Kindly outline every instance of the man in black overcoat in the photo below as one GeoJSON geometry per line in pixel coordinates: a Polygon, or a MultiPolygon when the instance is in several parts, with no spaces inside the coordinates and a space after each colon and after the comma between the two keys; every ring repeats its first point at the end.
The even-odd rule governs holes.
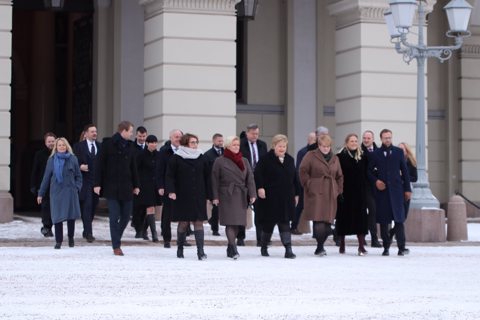
{"type": "Polygon", "coordinates": [[[96,159],[99,154],[101,146],[99,142],[97,142],[97,127],[93,124],[89,124],[84,127],[84,132],[85,140],[81,141],[74,145],[74,152],[78,159],[78,161],[83,180],[82,187],[80,191],[79,197],[83,227],[83,237],[90,243],[94,241],[92,224],[97,206],[99,201],[99,197],[93,190],[95,178],[96,159]]]}
{"type": "MultiPolygon", "coordinates": [[[[260,130],[258,125],[253,123],[247,126],[246,131],[246,138],[240,140],[240,151],[244,157],[248,160],[253,170],[255,169],[256,165],[261,157],[268,153],[268,149],[267,144],[263,141],[259,139],[260,130]]],[[[255,211],[254,221],[256,229],[256,234],[257,246],[261,246],[261,236],[262,226],[259,218],[262,212],[257,211],[254,205],[254,213],[255,211]]],[[[237,236],[237,246],[244,246],[245,234],[245,227],[240,226],[238,235],[237,236]]]]}
{"type": "MultiPolygon", "coordinates": [[[[34,156],[30,182],[30,189],[36,198],[37,197],[43,177],[47,162],[52,152],[55,142],[56,138],[55,134],[51,132],[47,132],[44,136],[44,141],[45,147],[37,151],[34,156]]],[[[42,223],[41,232],[44,237],[53,237],[52,228],[53,224],[52,223],[50,209],[49,192],[47,192],[43,198],[41,205],[42,223]]]]}
{"type": "MultiPolygon", "coordinates": [[[[132,217],[131,226],[135,228],[136,233],[135,238],[144,238],[145,240],[149,240],[147,234],[143,232],[143,230],[146,213],[143,206],[139,205],[138,196],[134,196],[133,201],[132,217]]],[[[143,126],[139,126],[136,130],[136,134],[135,139],[133,144],[134,144],[137,156],[146,149],[147,129],[143,126]]]]}
{"type": "MultiPolygon", "coordinates": [[[[366,203],[368,211],[368,224],[369,230],[371,237],[371,247],[381,248],[382,246],[379,242],[377,233],[376,212],[375,199],[373,194],[375,189],[372,189],[372,185],[367,181],[366,192],[366,203]]],[[[374,133],[370,130],[366,130],[362,136],[362,143],[361,147],[363,152],[366,157],[368,167],[368,158],[369,154],[377,149],[377,145],[374,141],[374,133]]]]}
{"type": "Polygon", "coordinates": [[[165,179],[167,166],[170,159],[177,151],[180,145],[180,141],[183,135],[182,131],[178,129],[172,129],[170,132],[168,141],[161,147],[159,151],[158,172],[157,176],[159,180],[157,184],[159,187],[159,193],[162,197],[162,201],[163,205],[161,221],[161,232],[164,242],[164,248],[170,248],[171,246],[170,242],[172,237],[171,228],[171,224],[174,201],[169,198],[167,194],[165,194],[165,179]]]}
{"type": "Polygon", "coordinates": [[[375,151],[369,154],[367,175],[370,181],[375,187],[376,213],[377,222],[380,226],[384,250],[382,255],[387,256],[389,255],[390,240],[388,227],[392,220],[396,223],[393,229],[397,240],[398,250],[398,255],[402,256],[410,252],[405,247],[405,237],[404,224],[406,217],[403,203],[411,198],[411,188],[409,175],[404,155],[403,150],[392,145],[392,132],[388,129],[383,129],[380,134],[382,146],[375,151]]]}
{"type": "Polygon", "coordinates": [[[110,139],[104,140],[100,154],[98,156],[95,174],[94,192],[99,196],[101,191],[103,196],[107,199],[109,214],[110,231],[113,251],[116,256],[123,256],[123,252],[121,249],[121,239],[124,231],[129,221],[132,210],[133,194],[138,195],[140,191],[136,160],[136,152],[132,141],[130,140],[133,134],[133,124],[128,121],[123,121],[119,123],[117,131],[110,139]]]}
{"type": "MultiPolygon", "coordinates": [[[[212,138],[212,144],[213,142],[212,148],[203,154],[207,157],[209,166],[210,172],[212,171],[213,165],[216,159],[222,155],[224,151],[224,146],[223,148],[224,140],[223,135],[219,134],[220,133],[215,133],[212,138]]],[[[215,236],[220,236],[219,231],[219,225],[218,206],[212,206],[211,217],[208,221],[211,227],[212,233],[215,236]]]]}

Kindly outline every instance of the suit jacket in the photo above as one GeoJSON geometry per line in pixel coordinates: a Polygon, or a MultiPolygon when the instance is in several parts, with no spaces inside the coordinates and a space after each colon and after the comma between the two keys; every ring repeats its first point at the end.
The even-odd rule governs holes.
{"type": "MultiPolygon", "coordinates": [[[[246,158],[249,162],[252,167],[252,169],[255,169],[251,161],[251,155],[249,143],[248,139],[245,138],[240,141],[240,151],[242,154],[242,156],[246,158]]],[[[260,161],[260,158],[267,154],[268,150],[267,145],[263,140],[258,139],[256,143],[257,144],[258,154],[258,158],[260,161]]]]}
{"type": "Polygon", "coordinates": [[[81,171],[83,180],[82,188],[81,188],[79,197],[81,201],[85,199],[87,192],[93,192],[93,187],[95,179],[96,160],[100,154],[101,146],[100,142],[94,141],[97,151],[96,155],[92,155],[90,152],[87,140],[76,143],[73,148],[76,156],[78,160],[79,165],[86,164],[88,165],[89,171],[87,172],[81,171]]]}
{"type": "MultiPolygon", "coordinates": [[[[215,161],[219,156],[215,148],[212,145],[212,148],[205,152],[204,155],[207,157],[210,168],[212,168],[215,161]]],[[[224,148],[220,148],[222,149],[222,155],[223,153],[224,148]]]]}

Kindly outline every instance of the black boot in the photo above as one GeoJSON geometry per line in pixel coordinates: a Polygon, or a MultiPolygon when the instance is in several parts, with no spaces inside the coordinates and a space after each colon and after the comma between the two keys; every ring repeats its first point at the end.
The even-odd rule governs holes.
{"type": "Polygon", "coordinates": [[[194,230],[195,239],[196,241],[197,251],[197,255],[199,260],[205,260],[207,259],[207,255],[204,252],[204,231],[203,229],[201,230],[194,230]]]}
{"type": "Polygon", "coordinates": [[[233,258],[233,245],[229,245],[231,244],[227,245],[227,257],[229,258],[233,258]]]}
{"type": "Polygon", "coordinates": [[[371,235],[371,247],[374,248],[381,248],[382,246],[379,241],[377,236],[375,235],[371,235]]]}
{"type": "Polygon", "coordinates": [[[177,232],[177,258],[184,258],[183,250],[186,237],[186,233],[184,232],[177,232]]]}
{"type": "Polygon", "coordinates": [[[152,241],[155,242],[159,242],[157,233],[156,228],[155,218],[154,214],[148,214],[146,218],[146,220],[150,228],[152,236],[152,241]]]}
{"type": "Polygon", "coordinates": [[[285,248],[285,258],[292,259],[296,258],[296,255],[292,252],[291,237],[291,233],[289,232],[281,232],[280,235],[281,241],[285,248]]]}
{"type": "Polygon", "coordinates": [[[69,245],[69,247],[74,247],[74,238],[73,237],[69,237],[68,243],[69,245]]]}
{"type": "Polygon", "coordinates": [[[146,216],[143,223],[142,234],[142,236],[143,240],[147,240],[147,241],[149,240],[148,233],[148,228],[149,226],[148,221],[146,216]]]}
{"type": "Polygon", "coordinates": [[[270,233],[261,232],[261,255],[267,257],[269,256],[268,249],[268,243],[270,239],[272,234],[270,233]]]}

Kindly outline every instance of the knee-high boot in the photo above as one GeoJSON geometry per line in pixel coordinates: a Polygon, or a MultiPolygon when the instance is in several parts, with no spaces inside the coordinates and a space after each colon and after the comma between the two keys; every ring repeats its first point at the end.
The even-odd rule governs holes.
{"type": "Polygon", "coordinates": [[[186,237],[186,232],[178,232],[177,230],[177,258],[184,258],[183,250],[186,237]]]}
{"type": "Polygon", "coordinates": [[[359,244],[358,249],[358,254],[359,256],[363,256],[367,254],[368,253],[364,246],[365,240],[365,235],[363,234],[357,234],[358,244],[359,244]]]}
{"type": "Polygon", "coordinates": [[[338,236],[339,238],[340,243],[339,248],[339,252],[340,254],[344,254],[345,252],[345,237],[343,234],[342,236],[338,236]]]}
{"type": "Polygon", "coordinates": [[[150,228],[152,236],[152,241],[155,242],[159,242],[158,237],[156,229],[155,215],[153,214],[148,214],[146,217],[147,222],[150,228]]]}
{"type": "Polygon", "coordinates": [[[296,258],[296,256],[293,252],[292,250],[291,239],[291,232],[281,232],[280,235],[281,241],[285,248],[285,258],[292,259],[296,258]]]}
{"type": "Polygon", "coordinates": [[[266,257],[269,256],[268,249],[268,243],[272,235],[271,233],[266,233],[262,231],[261,234],[261,255],[266,257]]]}
{"type": "Polygon", "coordinates": [[[195,239],[196,241],[197,251],[197,255],[199,260],[203,260],[207,259],[207,255],[204,252],[204,231],[203,229],[201,230],[194,230],[195,239]]]}

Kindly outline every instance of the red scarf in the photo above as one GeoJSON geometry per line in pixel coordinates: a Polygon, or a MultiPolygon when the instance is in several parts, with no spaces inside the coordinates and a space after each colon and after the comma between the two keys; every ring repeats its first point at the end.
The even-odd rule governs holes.
{"type": "Polygon", "coordinates": [[[244,171],[245,169],[244,163],[242,159],[242,153],[240,152],[236,153],[236,154],[231,151],[227,148],[225,148],[224,153],[224,157],[229,159],[232,161],[239,167],[241,171],[244,171]]]}

